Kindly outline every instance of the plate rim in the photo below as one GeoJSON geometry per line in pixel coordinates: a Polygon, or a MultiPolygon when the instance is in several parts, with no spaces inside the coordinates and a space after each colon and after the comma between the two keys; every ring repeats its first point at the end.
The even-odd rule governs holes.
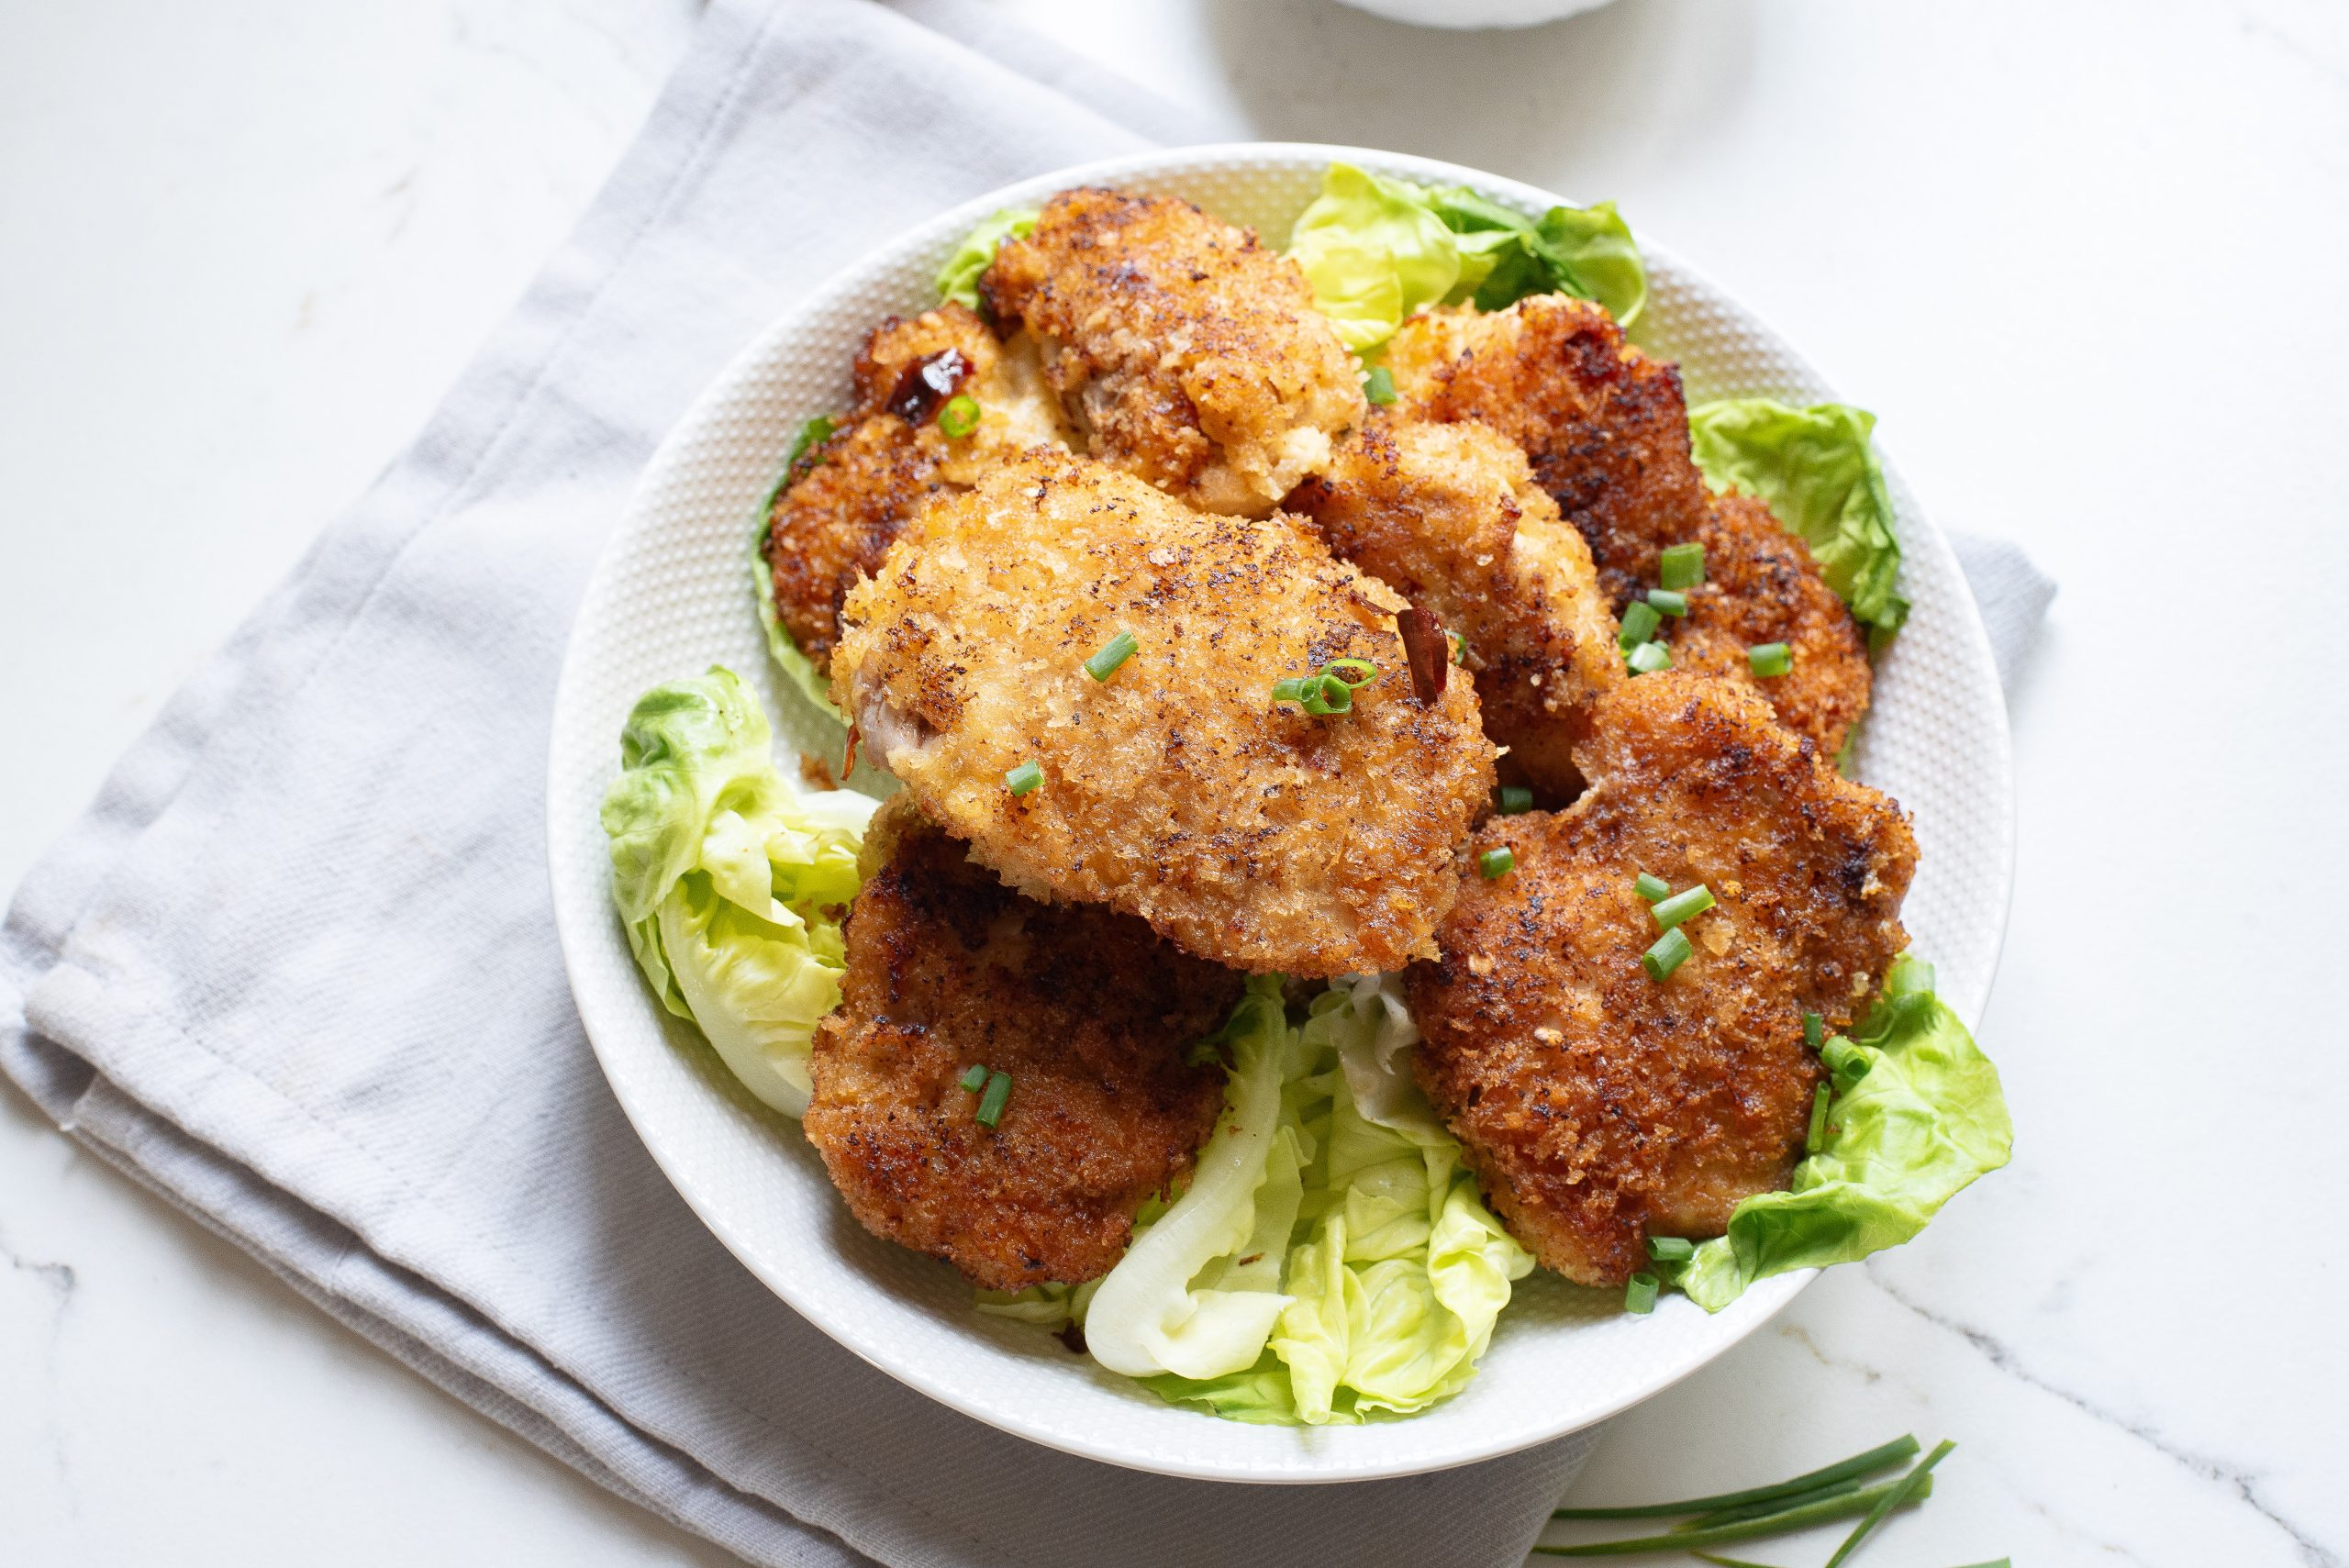
{"type": "MultiPolygon", "coordinates": [[[[1701,1370],[1776,1317],[1820,1272],[1806,1269],[1756,1283],[1732,1308],[1744,1319],[1724,1339],[1560,1421],[1462,1444],[1423,1460],[1322,1464],[1308,1472],[1267,1473],[1246,1465],[1085,1440],[963,1395],[915,1357],[891,1358],[852,1338],[804,1302],[786,1271],[770,1266],[648,1126],[628,1070],[600,1029],[580,984],[589,936],[581,903],[594,903],[599,918],[610,918],[609,899],[578,901],[561,895],[571,881],[563,813],[565,714],[579,704],[587,612],[607,591],[621,552],[615,547],[718,405],[778,341],[796,334],[838,294],[918,237],[966,228],[998,208],[1081,184],[1157,173],[1220,158],[1321,163],[1342,161],[1424,182],[1471,183],[1536,211],[1568,199],[1536,185],[1446,161],[1364,147],[1292,141],[1228,141],[1156,148],[1077,163],[1002,185],[895,232],[826,275],[745,341],[700,389],[647,459],[601,548],[569,628],[552,704],[547,769],[546,850],[558,940],[573,1003],[600,1071],[635,1136],[697,1219],[751,1275],[833,1342],[872,1367],[950,1410],[1041,1446],[1111,1465],[1177,1478],[1278,1485],[1397,1479],[1497,1459],[1596,1427],[1701,1370]]],[[[2009,720],[2003,700],[1997,706],[1995,775],[1999,786],[1998,875],[2001,893],[1990,957],[1978,994],[1951,1002],[1969,1029],[1976,1028],[1994,984],[2009,928],[2014,881],[2016,806],[2009,720]]],[[[1980,609],[1946,536],[1909,491],[1923,537],[1945,556],[1960,596],[1960,635],[1972,663],[1997,672],[1980,609]]],[[[1642,251],[1666,259],[1680,280],[1745,309],[1736,295],[1644,229],[1637,231],[1642,251]]],[[[1772,328],[1793,362],[1823,386],[1833,384],[1772,328]]],[[[1906,490],[1886,442],[1877,451],[1889,481],[1906,490]]],[[[1216,1418],[1169,1405],[1167,1414],[1213,1421],[1216,1418]]]]}

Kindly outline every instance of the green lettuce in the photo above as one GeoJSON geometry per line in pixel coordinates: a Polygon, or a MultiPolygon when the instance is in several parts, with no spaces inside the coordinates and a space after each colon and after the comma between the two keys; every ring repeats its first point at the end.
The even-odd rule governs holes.
{"type": "Polygon", "coordinates": [[[613,894],[638,963],[667,1010],[696,1024],[733,1074],[761,1101],[790,1116],[803,1113],[809,1090],[807,1062],[815,1024],[837,1003],[844,960],[841,917],[859,887],[858,849],[874,801],[848,791],[803,795],[776,770],[768,722],[748,687],[732,672],[715,666],[704,676],[665,684],[640,697],[622,729],[622,772],[607,791],[600,817],[609,840],[613,894]]]}
{"type": "Polygon", "coordinates": [[[1258,979],[1222,1035],[1234,1057],[1225,1118],[1190,1188],[1156,1219],[1081,1307],[1087,1343],[1098,1359],[1172,1400],[1200,1404],[1229,1419],[1330,1425],[1419,1410],[1466,1385],[1512,1290],[1534,1262],[1486,1207],[1455,1141],[1435,1119],[1410,1078],[1408,1051],[1419,1037],[1391,983],[1372,978],[1340,982],[1314,999],[1302,1024],[1288,1021],[1276,980],[1258,979]]]}
{"type": "Polygon", "coordinates": [[[751,565],[754,599],[772,658],[789,681],[821,714],[844,726],[845,720],[830,700],[829,680],[797,645],[788,629],[783,626],[775,602],[773,566],[765,551],[776,501],[800,474],[802,458],[827,439],[837,428],[830,417],[819,416],[806,421],[788,453],[784,473],[763,504],[751,539],[751,565]]]}
{"type": "Polygon", "coordinates": [[[1678,1286],[1708,1311],[1720,1311],[1756,1280],[1789,1271],[1854,1262],[1914,1238],[1950,1197],[2009,1158],[2012,1130],[1998,1074],[1957,1018],[1933,995],[1931,967],[1904,957],[1894,967],[1884,996],[1853,1039],[1830,1039],[1823,1052],[1837,1084],[1823,1148],[1797,1165],[1789,1190],[1747,1197],[1732,1213],[1725,1236],[1703,1242],[1680,1273],[1678,1286]]]}
{"type": "Polygon", "coordinates": [[[1499,309],[1528,295],[1558,291],[1602,304],[1627,328],[1642,309],[1647,294],[1644,269],[1629,230],[1610,203],[1588,208],[1553,207],[1538,221],[1491,202],[1464,186],[1433,189],[1335,163],[1325,172],[1322,194],[1295,220],[1288,249],[1313,287],[1317,306],[1335,323],[1341,339],[1357,353],[1375,350],[1412,314],[1428,306],[1473,300],[1480,309],[1499,309]]]}
{"type": "Polygon", "coordinates": [[[1739,490],[1766,503],[1782,526],[1804,539],[1828,582],[1871,633],[1872,644],[1879,647],[1899,629],[1910,606],[1896,589],[1900,556],[1888,492],[1871,439],[1875,417],[1845,404],[1820,404],[1798,409],[1764,397],[1710,402],[1690,410],[1693,457],[1714,490],[1739,490]]]}
{"type": "Polygon", "coordinates": [[[1000,209],[980,222],[958,245],[941,268],[934,281],[941,301],[959,303],[974,311],[980,308],[978,284],[1004,240],[1013,238],[1025,238],[1031,233],[1041,213],[1035,207],[1000,209]]]}

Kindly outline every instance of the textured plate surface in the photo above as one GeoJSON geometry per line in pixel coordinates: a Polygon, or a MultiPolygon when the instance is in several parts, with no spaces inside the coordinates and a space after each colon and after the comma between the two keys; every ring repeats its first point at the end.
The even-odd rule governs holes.
{"type": "MultiPolygon", "coordinates": [[[[1538,1274],[1521,1285],[1470,1389],[1408,1421],[1301,1430],[1241,1425],[1167,1405],[1030,1329],[978,1315],[947,1267],[866,1236],[847,1215],[797,1127],[736,1090],[690,1029],[665,1016],[638,974],[607,896],[599,800],[618,768],[618,736],[629,706],[646,687],[722,662],[752,682],[785,740],[835,756],[839,734],[775,674],[764,650],[745,551],[800,423],[843,403],[852,352],[877,317],[933,305],[930,276],[958,239],[988,212],[1085,183],[1175,194],[1278,241],[1334,160],[1422,182],[1470,184],[1499,203],[1536,214],[1562,198],[1467,169],[1396,155],[1299,143],[1174,150],[1081,167],[1011,187],[943,215],[841,273],[749,347],[709,387],[655,456],[598,568],[578,617],[558,694],[550,760],[550,851],[559,930],[580,1011],[618,1098],[656,1160],[712,1232],[773,1290],[854,1353],[949,1406],[1030,1440],[1111,1462],[1178,1475],[1275,1482],[1338,1481],[1425,1472],[1509,1451],[1596,1422],[1684,1376],[1760,1325],[1803,1287],[1808,1273],[1765,1281],[1718,1317],[1670,1296],[1650,1318],[1622,1316],[1619,1297],[1538,1274]]],[[[1913,615],[1878,665],[1875,704],[1859,744],[1858,773],[1912,811],[1923,858],[1904,914],[1918,952],[1935,962],[1943,995],[1971,1025],[1979,1018],[1998,953],[2010,884],[2012,806],[2007,721],[1989,647],[1955,559],[1887,460],[1913,615]]],[[[1798,354],[1726,295],[1642,233],[1653,295],[1637,337],[1652,351],[1680,361],[1691,400],[1762,394],[1801,404],[1835,395],[1798,354]]]]}

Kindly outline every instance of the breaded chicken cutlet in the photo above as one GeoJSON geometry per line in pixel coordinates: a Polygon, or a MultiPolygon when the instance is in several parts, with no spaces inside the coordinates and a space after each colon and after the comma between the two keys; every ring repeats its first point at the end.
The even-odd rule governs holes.
{"type": "Polygon", "coordinates": [[[1865,639],[1846,606],[1827,584],[1803,541],[1780,528],[1765,505],[1747,496],[1713,496],[1691,458],[1687,408],[1676,368],[1631,347],[1603,306],[1561,295],[1541,295],[1490,314],[1462,307],[1425,312],[1404,324],[1387,355],[1402,406],[1419,419],[1482,421],[1521,445],[1536,482],[1583,535],[1615,612],[1657,584],[1659,552],[1674,544],[1696,540],[1706,545],[1708,584],[1693,594],[1687,622],[1666,619],[1663,634],[1675,662],[1753,684],[1770,701],[1781,722],[1835,753],[1866,706],[1871,682],[1865,639]],[[1794,655],[1789,675],[1755,681],[1745,657],[1749,647],[1786,641],[1794,655]]]}
{"type": "Polygon", "coordinates": [[[1066,445],[1056,405],[1043,387],[1032,341],[999,344],[975,312],[951,302],[912,318],[888,317],[872,331],[852,369],[853,403],[829,437],[805,453],[771,505],[764,547],[780,622],[820,673],[828,668],[841,603],[857,578],[872,571],[922,500],[940,490],[969,483],[988,464],[1036,444],[1066,445]],[[958,394],[973,396],[980,406],[979,424],[967,436],[950,439],[937,424],[940,409],[958,394]]]}
{"type": "Polygon", "coordinates": [[[1335,554],[1381,580],[1461,636],[1461,662],[1474,678],[1487,737],[1507,750],[1500,776],[1523,781],[1559,804],[1573,799],[1582,783],[1570,751],[1598,695],[1625,678],[1617,628],[1583,539],[1533,482],[1521,449],[1480,423],[1396,422],[1379,414],[1340,448],[1327,472],[1296,491],[1288,505],[1310,518],[1335,554]]]}
{"type": "Polygon", "coordinates": [[[1326,461],[1334,439],[1358,421],[1365,406],[1353,364],[1297,264],[1241,230],[1174,198],[1079,188],[1052,198],[1028,238],[1003,244],[981,281],[981,297],[999,328],[1024,328],[1041,342],[1045,373],[1095,457],[1206,510],[1248,516],[1268,515],[1297,483],[1326,461]]]}
{"type": "Polygon", "coordinates": [[[846,922],[847,966],[841,1006],[818,1028],[811,1064],[813,1094],[803,1125],[853,1214],[874,1234],[949,1262],[979,1287],[1009,1291],[1045,1282],[1077,1283],[1102,1275],[1124,1254],[1139,1205],[1185,1181],[1222,1106],[1223,1064],[1210,1053],[1188,1062],[1186,1051],[1212,1034],[1241,994],[1243,978],[1181,953],[1135,918],[1096,908],[1038,905],[1006,888],[897,795],[875,815],[865,850],[867,877],[846,922]],[[972,1069],[1009,1076],[1009,1095],[992,1128],[977,1120],[984,1093],[963,1086],[972,1069]]]}
{"type": "Polygon", "coordinates": [[[1304,526],[1286,517],[1254,520],[1197,513],[1129,475],[1083,459],[1034,455],[987,473],[973,492],[933,497],[874,575],[849,595],[832,670],[833,697],[926,812],[1014,886],[1034,897],[1106,904],[1139,917],[1192,953],[1237,969],[1312,977],[1389,970],[1432,952],[1431,932],[1455,895],[1455,855],[1493,788],[1492,755],[1470,683],[1453,680],[1432,702],[1415,695],[1395,623],[1400,598],[1330,554],[1304,526]],[[1338,659],[1367,660],[1381,673],[1341,712],[1316,717],[1273,697],[1276,682],[1315,674],[1338,659]],[[1089,675],[1084,662],[1124,632],[1137,649],[1105,682],[1089,675]],[[1041,778],[1021,794],[1010,787],[1031,764],[1041,778]]]}
{"type": "Polygon", "coordinates": [[[1620,1284],[1642,1265],[1644,1238],[1718,1236],[1743,1196],[1784,1186],[1801,1154],[1819,1064],[1804,1040],[1802,1014],[1816,1011],[1830,1029],[1848,1028],[1907,939],[1898,916],[1917,860],[1910,827],[1893,801],[1836,774],[1814,746],[1788,733],[1746,687],[1673,671],[1630,679],[1599,700],[1578,755],[1591,788],[1569,811],[1494,818],[1477,834],[1475,851],[1509,847],[1515,868],[1494,882],[1470,873],[1440,936],[1443,956],[1408,972],[1408,999],[1423,1037],[1415,1071],[1508,1229],[1549,1267],[1585,1284],[1620,1284]],[[1633,883],[1644,872],[1679,892],[1703,883],[1718,903],[1683,924],[1693,954],[1659,983],[1640,962],[1660,932],[1633,883]]]}

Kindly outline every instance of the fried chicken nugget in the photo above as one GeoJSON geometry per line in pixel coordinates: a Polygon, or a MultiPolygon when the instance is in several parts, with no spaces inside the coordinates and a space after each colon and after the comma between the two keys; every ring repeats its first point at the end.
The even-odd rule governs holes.
{"type": "Polygon", "coordinates": [[[1186,1062],[1186,1051],[1212,1033],[1241,995],[1242,977],[1182,954],[1133,917],[1099,909],[1035,904],[1003,886],[898,795],[876,814],[864,855],[869,875],[848,917],[842,1004],[818,1029],[811,1064],[814,1092],[803,1126],[854,1216],[874,1234],[947,1261],[980,1287],[1008,1291],[1044,1282],[1078,1283],[1107,1273],[1126,1251],[1139,1205],[1188,1178],[1195,1151],[1209,1136],[1222,1104],[1223,1070],[1212,1056],[1186,1062]],[[1011,1093],[993,1128],[975,1119],[983,1099],[962,1082],[974,1067],[1009,1075],[1011,1093]]]}
{"type": "Polygon", "coordinates": [[[1572,798],[1582,783],[1570,753],[1594,700],[1625,676],[1614,621],[1584,540],[1535,484],[1518,445],[1473,420],[1446,425],[1392,421],[1381,415],[1341,447],[1327,473],[1299,487],[1288,504],[1312,519],[1333,552],[1381,580],[1462,636],[1462,663],[1473,675],[1488,738],[1508,750],[1500,773],[1562,802],[1572,798]]]}
{"type": "Polygon", "coordinates": [[[1822,754],[1833,758],[1869,705],[1873,674],[1863,631],[1847,606],[1822,578],[1803,539],[1783,528],[1763,501],[1734,493],[1715,496],[1698,538],[1706,549],[1706,581],[1687,593],[1688,613],[1684,620],[1666,619],[1665,629],[1675,665],[1745,683],[1769,701],[1781,725],[1813,740],[1822,754]],[[1791,669],[1782,676],[1756,678],[1747,655],[1751,647],[1785,642],[1791,652],[1791,669]]]}
{"type": "Polygon", "coordinates": [[[970,482],[990,463],[1036,444],[1066,446],[1066,432],[1041,375],[1041,362],[1032,339],[999,344],[976,313],[952,302],[912,318],[888,317],[874,329],[854,363],[852,404],[829,438],[804,455],[771,505],[765,547],[780,622],[819,671],[825,670],[837,636],[839,606],[858,577],[874,570],[906,521],[930,494],[970,482]],[[935,417],[942,405],[956,395],[971,395],[981,406],[979,427],[965,438],[949,439],[935,417]]]}
{"type": "Polygon", "coordinates": [[[1585,1284],[1620,1284],[1642,1264],[1646,1236],[1718,1236],[1743,1196],[1785,1186],[1802,1149],[1819,1065],[1803,1040],[1802,1013],[1819,1012],[1829,1029],[1848,1028],[1907,939],[1898,916],[1917,860],[1910,827],[1892,800],[1837,775],[1811,744],[1781,728],[1749,687],[1677,671],[1632,678],[1600,698],[1578,755],[1591,788],[1570,810],[1492,819],[1476,837],[1476,851],[1510,847],[1515,869],[1495,882],[1470,873],[1440,937],[1443,956],[1408,971],[1406,991],[1423,1038],[1415,1070],[1432,1104],[1458,1136],[1503,1222],[1551,1268],[1585,1284]],[[1633,880],[1645,871],[1681,891],[1702,882],[1719,902],[1683,925],[1694,952],[1664,982],[1650,980],[1640,961],[1660,932],[1633,880]]]}
{"type": "Polygon", "coordinates": [[[1585,538],[1614,610],[1655,581],[1660,549],[1698,537],[1708,510],[1705,484],[1691,458],[1686,403],[1676,365],[1651,359],[1629,344],[1604,307],[1561,295],[1530,296],[1497,313],[1464,306],[1424,312],[1408,319],[1391,341],[1387,360],[1402,408],[1418,418],[1439,421],[1477,419],[1519,443],[1530,460],[1534,480],[1585,538]]]}
{"type": "Polygon", "coordinates": [[[1259,245],[1256,237],[1174,198],[1079,188],[1048,202],[1030,237],[1003,244],[981,282],[982,297],[998,325],[1022,324],[1043,341],[1045,373],[1089,442],[1089,453],[1208,511],[1266,516],[1301,478],[1327,460],[1333,439],[1359,420],[1364,406],[1353,364],[1296,263],[1259,245]]]}
{"type": "Polygon", "coordinates": [[[1391,969],[1433,951],[1431,932],[1455,895],[1454,857],[1493,786],[1492,755],[1470,683],[1455,680],[1431,704],[1414,695],[1394,617],[1403,603],[1386,587],[1335,559],[1293,518],[1252,520],[1197,513],[1130,476],[1089,461],[1037,454],[987,474],[972,493],[934,497],[872,577],[849,595],[832,671],[834,698],[930,816],[1014,886],[1034,897],[1104,903],[1135,915],[1194,954],[1239,969],[1315,977],[1391,969]],[[1381,676],[1352,695],[1350,711],[1318,717],[1273,701],[1274,684],[1342,657],[1373,662],[1381,676]],[[1124,631],[1139,648],[1105,683],[1087,674],[1083,662],[1124,631]],[[1006,775],[1032,762],[1041,784],[1014,795],[1006,775]]]}

